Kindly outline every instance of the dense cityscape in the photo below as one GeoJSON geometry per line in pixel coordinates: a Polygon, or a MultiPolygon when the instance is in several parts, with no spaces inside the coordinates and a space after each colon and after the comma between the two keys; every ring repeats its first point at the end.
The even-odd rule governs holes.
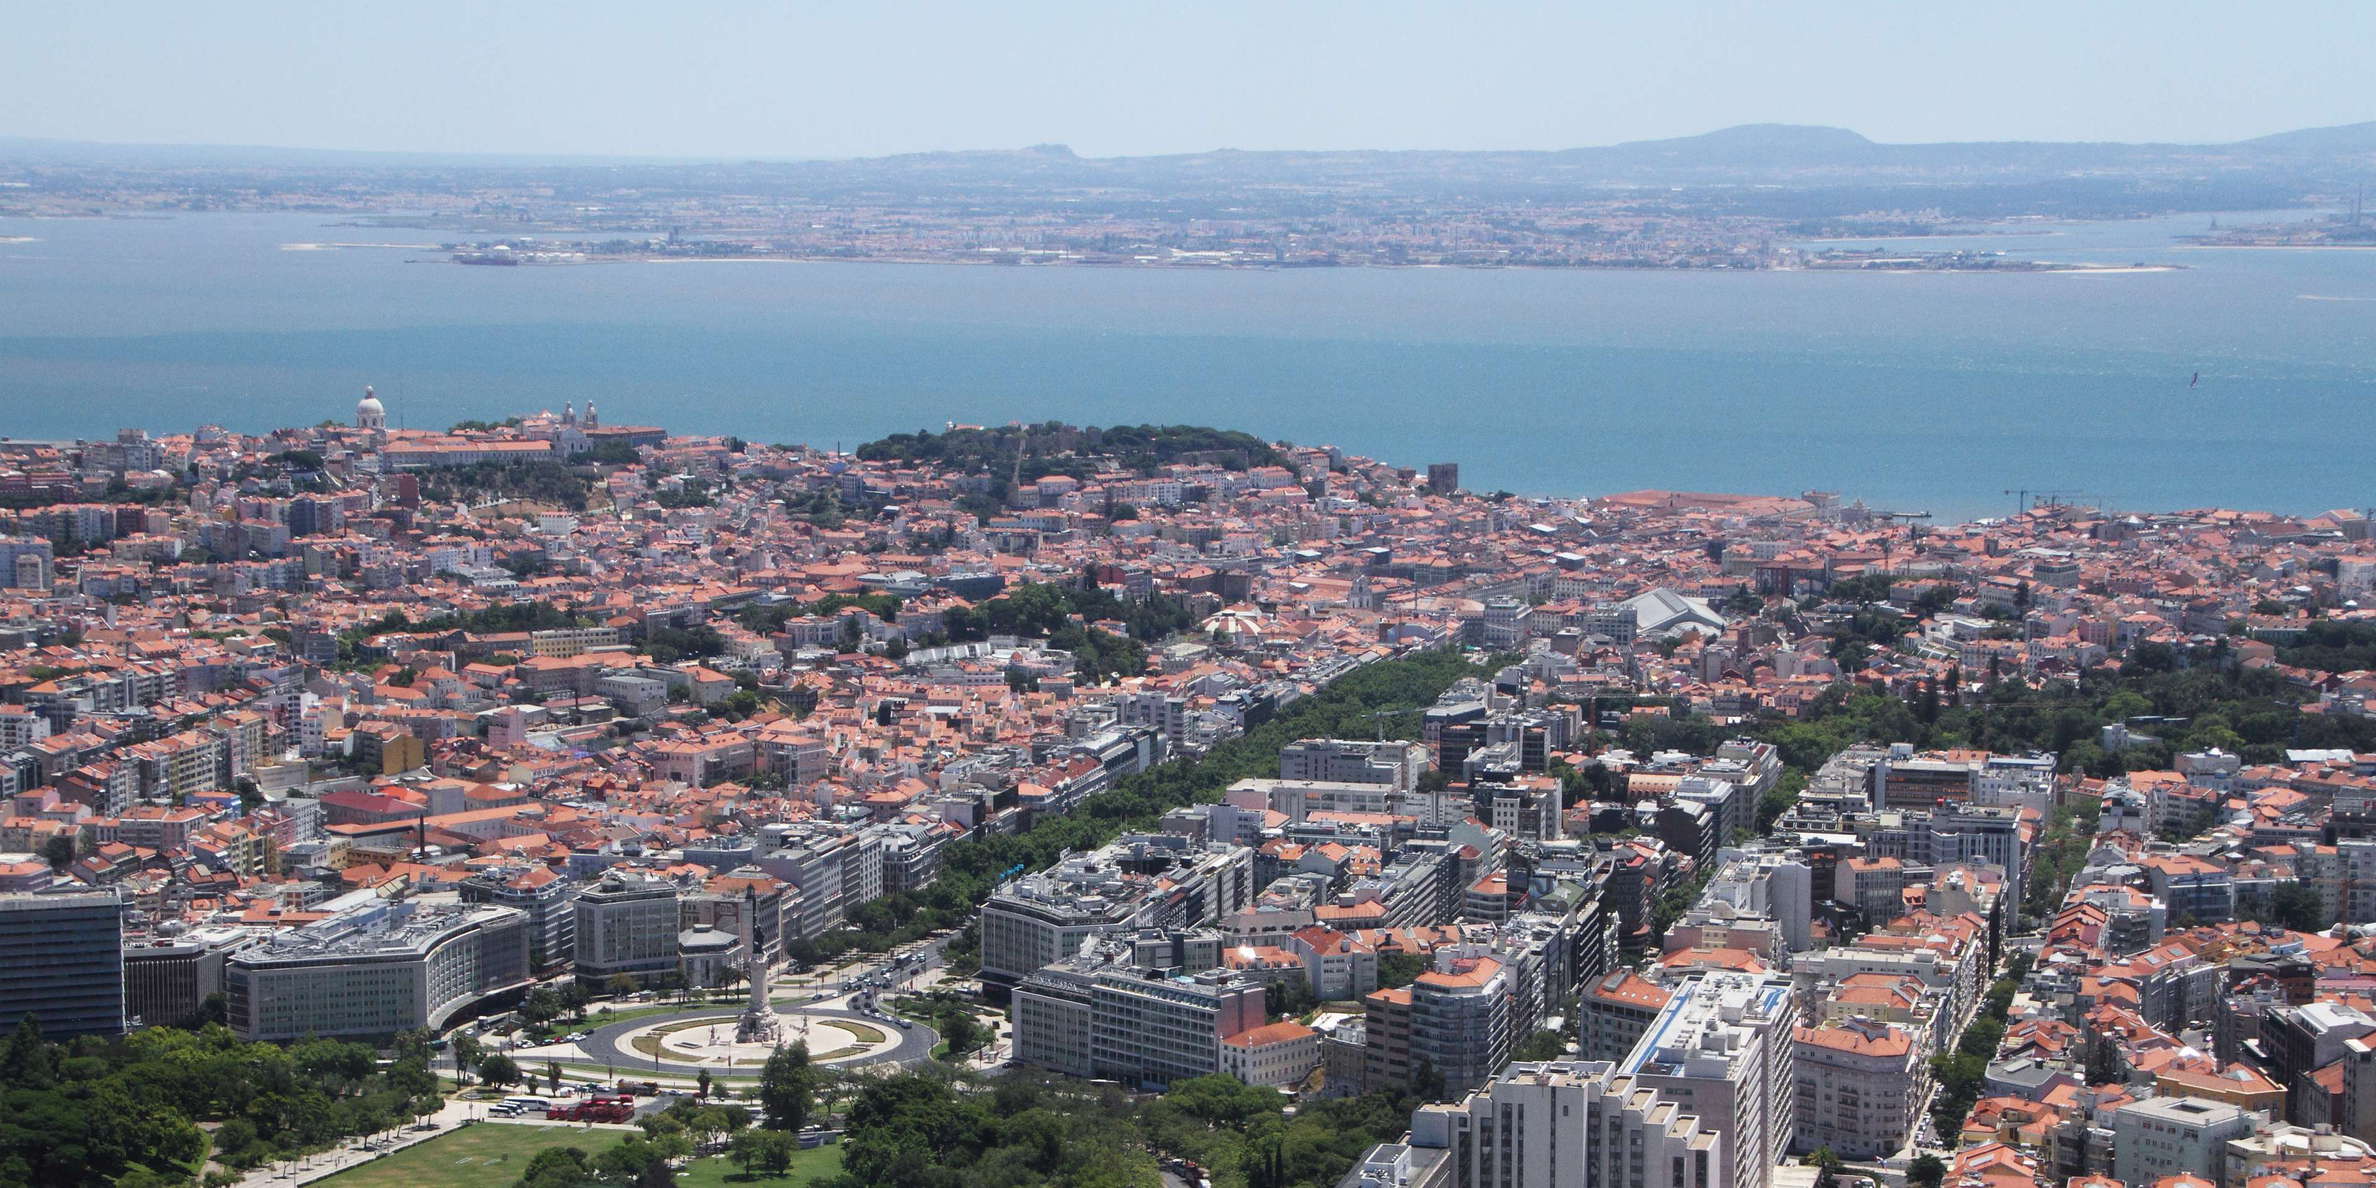
{"type": "MultiPolygon", "coordinates": [[[[1442,267],[1743,270],[2081,271],[2048,241],[2008,248],[1924,251],[1919,240],[1989,231],[2036,232],[2038,221],[2348,205],[2376,152],[2376,123],[2300,130],[2225,144],[1878,143],[1846,128],[1747,124],[1692,136],[1545,152],[1220,152],[1134,157],[1084,157],[1063,145],[845,160],[528,162],[491,158],[221,150],[0,140],[0,218],[155,218],[218,212],[304,213],[329,218],[324,246],[403,249],[471,265],[572,264],[629,260],[751,259],[1187,268],[1442,267]],[[1872,240],[1915,240],[1880,252],[1872,240]]],[[[2332,242],[2358,242],[2356,212],[2332,242]]]]}
{"type": "Polygon", "coordinates": [[[369,392],[316,426],[260,435],[158,426],[91,441],[0,442],[0,952],[6,1103],[0,1181],[43,1184],[292,1183],[462,1142],[504,1143],[481,1183],[719,1183],[728,1173],[834,1183],[1753,1188],[1841,1183],[2253,1188],[2358,1183],[2376,1171],[2376,615],[2376,553],[2365,512],[2108,511],[2021,491],[2001,518],[1949,527],[1837,496],[1636,491],[1568,501],[1463,489],[1457,461],[1410,467],[1208,427],[945,426],[834,451],[607,423],[592,404],[420,431],[369,392]]]}

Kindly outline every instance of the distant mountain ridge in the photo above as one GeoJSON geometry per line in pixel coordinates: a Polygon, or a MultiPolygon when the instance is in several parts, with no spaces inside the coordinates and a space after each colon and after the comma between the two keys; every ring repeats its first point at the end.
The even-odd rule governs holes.
{"type": "Polygon", "coordinates": [[[762,154],[690,157],[394,151],[249,145],[131,143],[0,136],[0,160],[100,159],[111,163],[149,157],[218,164],[304,161],[323,164],[420,166],[752,164],[855,167],[881,163],[1034,160],[1057,166],[1121,166],[1144,162],[1266,159],[1295,160],[1430,158],[1497,160],[1535,157],[1645,165],[1795,167],[1872,164],[1894,160],[2037,158],[2081,155],[2124,156],[2376,153],[2376,121],[2283,131],[2233,142],[2159,143],[2093,141],[2008,141],[1878,142],[1846,127],[1773,123],[1740,124],[1688,136],[1546,150],[1370,149],[1248,150],[1225,148],[1186,153],[1084,158],[1062,143],[1043,143],[1017,149],[947,150],[849,158],[808,158],[762,154]]]}
{"type": "Polygon", "coordinates": [[[1216,150],[1137,157],[1082,157],[1063,144],[831,160],[516,156],[197,146],[114,145],[0,138],[0,172],[55,171],[65,185],[182,185],[210,180],[239,185],[266,174],[278,186],[357,179],[392,188],[524,184],[591,196],[616,188],[780,195],[828,203],[1034,201],[1134,215],[1155,212],[1194,218],[1240,210],[1251,192],[1286,218],[1340,209],[1340,204],[1558,202],[1594,194],[1621,199],[1656,189],[1664,208],[1801,219],[1871,210],[1931,209],[1974,219],[2026,213],[2101,218],[2154,210],[2218,210],[2290,206],[2353,189],[2376,175],[2376,122],[2284,132],[2218,145],[2016,141],[1907,144],[1877,142],[1846,128],[1765,123],[1740,125],[1691,136],[1557,150],[1216,150]]]}

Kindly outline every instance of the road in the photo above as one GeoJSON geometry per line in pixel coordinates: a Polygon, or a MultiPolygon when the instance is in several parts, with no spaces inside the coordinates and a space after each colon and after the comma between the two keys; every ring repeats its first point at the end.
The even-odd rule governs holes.
{"type": "MultiPolygon", "coordinates": [[[[661,1023],[710,1018],[730,1023],[740,1015],[740,1010],[694,1009],[679,1015],[645,1017],[602,1026],[573,1046],[590,1059],[616,1067],[619,1076],[636,1077],[646,1074],[694,1078],[705,1066],[652,1057],[629,1047],[626,1037],[661,1023]]],[[[897,1046],[868,1064],[891,1062],[905,1065],[928,1061],[939,1037],[931,1028],[918,1024],[903,1030],[878,1017],[842,1007],[806,1005],[797,1008],[804,1014],[821,1019],[845,1019],[867,1025],[898,1041],[897,1046]]],[[[521,1058],[530,1060],[565,1059],[556,1047],[521,1050],[521,1058]]],[[[713,1075],[755,1075],[755,1070],[746,1067],[732,1072],[710,1066],[713,1075]]]]}
{"type": "MultiPolygon", "coordinates": [[[[852,997],[864,991],[917,991],[933,988],[947,981],[945,949],[957,934],[946,930],[884,954],[865,955],[804,977],[805,985],[785,988],[785,978],[777,977],[769,998],[781,1009],[793,1009],[824,1019],[843,1018],[885,1031],[900,1041],[887,1055],[865,1063],[893,1062],[909,1066],[928,1060],[940,1037],[921,1023],[903,1031],[882,1018],[852,1008],[852,997]]],[[[530,1065],[549,1060],[582,1067],[590,1061],[610,1067],[606,1075],[692,1081],[704,1066],[655,1059],[625,1043],[627,1034],[661,1023],[703,1018],[734,1019],[741,1008],[714,1003],[593,1028],[588,1039],[572,1044],[551,1044],[505,1048],[513,1057],[530,1065]]],[[[750,1069],[725,1070],[711,1066],[712,1075],[750,1075],[750,1069]]],[[[630,1001],[612,1004],[620,1008],[639,1010],[646,1004],[630,1001]]]]}

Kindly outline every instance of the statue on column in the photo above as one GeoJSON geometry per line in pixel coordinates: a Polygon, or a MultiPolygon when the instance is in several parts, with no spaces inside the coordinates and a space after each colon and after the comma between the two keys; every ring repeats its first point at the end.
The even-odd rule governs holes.
{"type": "Polygon", "coordinates": [[[775,1045],[782,1043],[781,1021],[768,1001],[768,967],[761,949],[762,935],[756,927],[757,900],[755,887],[746,885],[746,896],[740,916],[740,932],[749,997],[745,1010],[737,1021],[736,1037],[737,1043],[760,1043],[775,1045]]]}

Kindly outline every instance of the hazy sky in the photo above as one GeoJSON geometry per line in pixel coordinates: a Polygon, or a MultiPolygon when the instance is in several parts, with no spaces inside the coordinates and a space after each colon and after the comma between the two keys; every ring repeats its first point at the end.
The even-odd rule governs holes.
{"type": "Polygon", "coordinates": [[[960,4],[491,0],[451,2],[102,0],[12,5],[0,28],[0,136],[410,150],[651,155],[841,156],[1062,142],[1089,156],[1241,148],[1555,148],[1686,134],[1749,121],[1845,125],[1880,140],[2030,139],[2217,140],[2376,118],[2365,55],[2376,42],[2376,5],[2358,0],[2195,3],[2184,0],[2004,0],[1990,4],[1800,0],[1535,4],[1061,2],[1030,0],[960,4]]]}

